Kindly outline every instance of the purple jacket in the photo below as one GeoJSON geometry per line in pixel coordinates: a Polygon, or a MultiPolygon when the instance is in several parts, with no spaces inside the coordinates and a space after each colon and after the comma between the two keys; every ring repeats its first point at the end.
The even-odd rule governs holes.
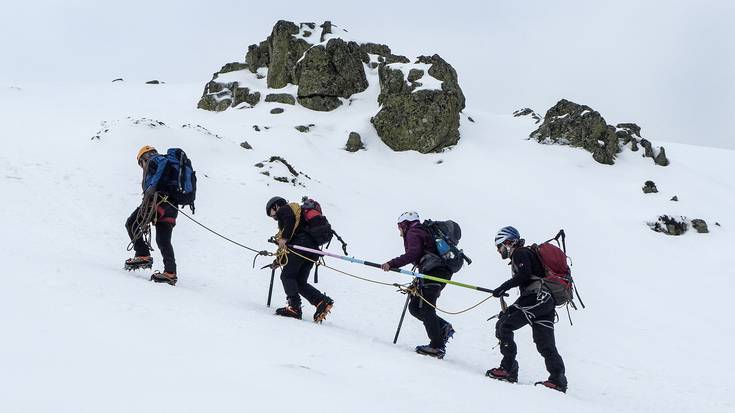
{"type": "Polygon", "coordinates": [[[434,239],[425,227],[419,221],[415,221],[408,224],[408,228],[404,236],[404,243],[405,253],[402,255],[393,259],[388,262],[391,268],[399,268],[405,265],[410,264],[418,265],[420,259],[428,252],[437,254],[437,251],[434,239]]]}

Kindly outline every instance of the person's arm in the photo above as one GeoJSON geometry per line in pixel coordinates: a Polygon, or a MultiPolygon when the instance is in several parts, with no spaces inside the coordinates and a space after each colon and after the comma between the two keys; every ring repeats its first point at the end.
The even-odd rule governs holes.
{"type": "Polygon", "coordinates": [[[294,212],[288,204],[281,207],[277,210],[276,214],[281,232],[281,238],[287,242],[290,241],[294,233],[296,222],[296,218],[294,212]]]}
{"type": "Polygon", "coordinates": [[[409,230],[406,234],[406,250],[404,254],[391,260],[386,263],[392,268],[399,268],[405,265],[416,262],[421,258],[423,251],[423,245],[421,237],[414,231],[409,230]]]}
{"type": "Polygon", "coordinates": [[[160,159],[151,158],[146,166],[146,173],[144,183],[144,193],[150,190],[155,191],[162,177],[166,167],[168,160],[164,157],[160,157],[160,159]]]}
{"type": "Polygon", "coordinates": [[[527,249],[522,249],[514,253],[512,257],[512,262],[515,266],[517,270],[513,277],[502,284],[496,289],[504,292],[512,288],[518,287],[530,281],[532,276],[533,276],[531,268],[532,252],[527,249]]]}

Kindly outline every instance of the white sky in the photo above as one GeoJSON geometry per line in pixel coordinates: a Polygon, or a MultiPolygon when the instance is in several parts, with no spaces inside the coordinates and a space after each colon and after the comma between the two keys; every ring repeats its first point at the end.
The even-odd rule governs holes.
{"type": "Polygon", "coordinates": [[[720,0],[680,1],[572,1],[478,1],[456,0],[449,2],[374,0],[369,2],[331,1],[154,1],[30,0],[11,3],[5,0],[2,7],[3,22],[0,26],[0,85],[21,85],[28,82],[80,81],[108,81],[119,76],[131,81],[158,79],[170,82],[206,82],[223,63],[243,59],[248,45],[265,39],[276,20],[317,21],[328,19],[350,30],[353,37],[388,44],[399,54],[439,53],[458,70],[461,85],[468,98],[468,109],[509,113],[525,105],[543,113],[562,97],[599,109],[609,123],[632,121],[641,125],[644,138],[735,148],[735,133],[730,125],[735,102],[735,1],[720,0]]]}

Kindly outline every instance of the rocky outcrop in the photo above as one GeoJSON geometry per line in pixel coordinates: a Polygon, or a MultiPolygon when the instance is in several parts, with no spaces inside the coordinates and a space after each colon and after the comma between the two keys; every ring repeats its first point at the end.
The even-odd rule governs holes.
{"type": "Polygon", "coordinates": [[[436,152],[459,141],[459,112],[465,108],[465,98],[458,83],[456,71],[438,55],[419,57],[415,64],[381,64],[379,71],[381,92],[378,99],[382,109],[370,120],[381,138],[390,148],[398,151],[415,150],[423,153],[436,152]]]}
{"type": "Polygon", "coordinates": [[[618,139],[615,133],[615,128],[608,125],[600,114],[587,106],[577,104],[568,100],[562,99],[546,113],[543,124],[529,136],[541,143],[554,143],[580,147],[592,153],[595,160],[600,163],[613,165],[616,154],[620,151],[618,139]]]}
{"type": "Polygon", "coordinates": [[[359,134],[355,132],[350,132],[345,148],[349,152],[356,152],[362,149],[364,149],[364,145],[359,134]]]}
{"type": "Polygon", "coordinates": [[[529,108],[522,108],[524,109],[520,109],[513,112],[513,116],[516,117],[530,116],[535,122],[537,125],[542,119],[542,117],[536,113],[536,112],[529,108]]]}
{"type": "Polygon", "coordinates": [[[354,42],[346,42],[341,39],[330,39],[325,46],[315,46],[309,49],[295,67],[294,75],[298,80],[298,100],[301,105],[313,110],[322,111],[330,111],[341,105],[340,98],[348,98],[354,94],[364,91],[369,86],[364,69],[359,45],[354,42]]]}
{"type": "Polygon", "coordinates": [[[567,145],[582,148],[593,154],[593,159],[600,163],[612,165],[624,146],[629,145],[634,152],[639,150],[639,145],[644,148],[643,156],[653,158],[657,165],[666,166],[669,162],[666,157],[664,149],[660,148],[657,155],[655,149],[649,141],[640,137],[640,127],[633,123],[621,123],[616,126],[608,125],[600,113],[587,106],[562,99],[545,114],[543,122],[539,128],[530,134],[530,138],[535,139],[541,143],[551,143],[567,145]]]}
{"type": "Polygon", "coordinates": [[[281,20],[276,23],[271,34],[267,40],[268,46],[268,57],[269,61],[268,65],[267,86],[276,89],[284,87],[289,84],[298,84],[298,81],[293,72],[297,62],[312,45],[305,40],[294,36],[300,34],[300,27],[292,22],[281,20]]]}
{"type": "Polygon", "coordinates": [[[396,63],[410,63],[410,59],[405,56],[399,55],[394,55],[391,51],[390,47],[386,45],[373,43],[365,43],[360,45],[360,49],[364,56],[362,60],[366,63],[370,62],[368,54],[378,55],[378,62],[387,64],[396,63]]]}
{"type": "Polygon", "coordinates": [[[296,101],[295,97],[293,95],[286,93],[280,93],[278,94],[270,94],[266,95],[265,102],[274,102],[291,105],[295,105],[296,101]]]}
{"type": "Polygon", "coordinates": [[[251,92],[249,88],[244,88],[239,86],[238,82],[222,83],[217,83],[215,73],[215,79],[209,82],[205,87],[203,95],[198,104],[197,108],[213,111],[223,111],[231,107],[238,107],[241,103],[246,103],[251,106],[255,106],[260,100],[260,92],[251,92]]]}
{"type": "Polygon", "coordinates": [[[688,229],[688,223],[685,217],[676,218],[668,215],[661,215],[656,221],[647,223],[648,226],[654,231],[663,233],[669,235],[683,235],[688,229]]]}

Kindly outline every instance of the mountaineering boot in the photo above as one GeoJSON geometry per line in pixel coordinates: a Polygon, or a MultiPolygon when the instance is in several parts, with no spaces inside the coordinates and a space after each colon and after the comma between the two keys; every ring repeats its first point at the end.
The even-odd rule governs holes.
{"type": "Polygon", "coordinates": [[[301,320],[302,318],[302,311],[300,306],[287,305],[287,306],[279,308],[276,310],[275,314],[280,316],[287,317],[295,318],[301,320]]]}
{"type": "Polygon", "coordinates": [[[556,383],[549,380],[545,380],[547,381],[540,381],[535,383],[534,385],[542,385],[548,388],[564,393],[566,393],[567,387],[566,385],[561,385],[556,383]]]}
{"type": "Polygon", "coordinates": [[[417,353],[434,357],[439,359],[443,359],[446,353],[445,348],[436,348],[429,345],[416,346],[415,350],[417,353]]]}
{"type": "Polygon", "coordinates": [[[313,317],[315,323],[321,323],[326,317],[330,313],[333,306],[334,302],[329,296],[324,295],[324,297],[316,307],[316,310],[313,317]]]}
{"type": "Polygon", "coordinates": [[[450,338],[452,338],[454,334],[457,331],[455,331],[450,323],[446,323],[442,328],[442,335],[444,344],[446,345],[450,338]]]}
{"type": "Polygon", "coordinates": [[[162,272],[156,271],[151,275],[150,280],[159,283],[167,283],[173,286],[177,283],[177,275],[174,273],[162,272]]]}
{"type": "Polygon", "coordinates": [[[153,260],[152,256],[135,256],[137,257],[130,258],[126,260],[124,265],[124,269],[128,271],[142,269],[147,269],[152,268],[153,260]]]}
{"type": "Polygon", "coordinates": [[[492,368],[486,372],[486,376],[497,380],[510,382],[511,383],[516,383],[518,379],[518,371],[519,367],[517,362],[515,360],[512,367],[509,371],[503,368],[504,367],[492,368]]]}

